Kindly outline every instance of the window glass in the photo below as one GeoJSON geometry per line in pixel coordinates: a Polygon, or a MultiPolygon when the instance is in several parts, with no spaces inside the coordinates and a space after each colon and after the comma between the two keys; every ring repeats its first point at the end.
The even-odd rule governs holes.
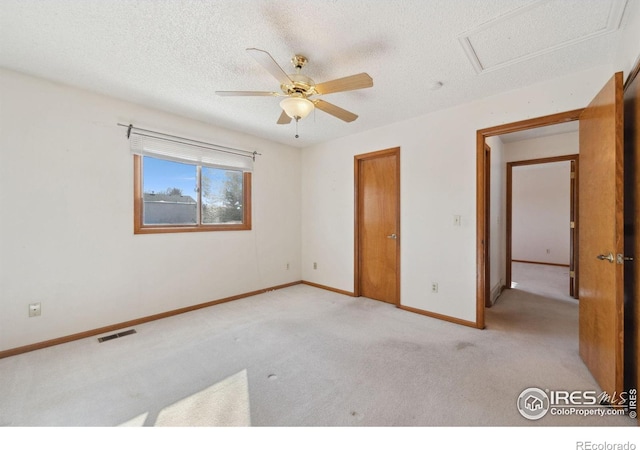
{"type": "Polygon", "coordinates": [[[134,165],[139,168],[135,172],[136,198],[134,202],[136,206],[135,233],[146,233],[193,231],[240,230],[251,230],[250,203],[250,174],[239,170],[205,167],[194,164],[177,162],[148,156],[134,156],[134,165]]]}
{"type": "Polygon", "coordinates": [[[144,156],[143,165],[143,179],[144,183],[143,194],[143,225],[176,225],[197,224],[197,191],[196,186],[197,166],[158,159],[144,156]]]}
{"type": "Polygon", "coordinates": [[[202,167],[201,172],[202,198],[202,224],[238,224],[243,222],[243,174],[241,171],[202,167]]]}

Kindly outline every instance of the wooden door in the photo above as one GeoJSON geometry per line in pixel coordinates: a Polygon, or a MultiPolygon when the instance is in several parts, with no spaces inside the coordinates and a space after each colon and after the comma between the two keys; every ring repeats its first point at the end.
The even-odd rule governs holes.
{"type": "Polygon", "coordinates": [[[356,199],[356,294],[394,304],[399,305],[399,251],[400,247],[399,184],[399,148],[355,156],[356,199]]]}
{"type": "MultiPolygon", "coordinates": [[[[640,235],[640,86],[640,60],[628,77],[626,83],[624,95],[625,108],[624,112],[625,128],[624,142],[625,150],[625,256],[625,326],[626,330],[625,361],[625,387],[627,391],[640,388],[640,235]]],[[[637,421],[640,425],[640,416],[637,421]]]]}
{"type": "Polygon", "coordinates": [[[570,242],[569,295],[574,298],[578,299],[578,272],[577,268],[578,264],[578,207],[579,203],[578,194],[578,160],[576,155],[576,159],[571,161],[570,184],[570,221],[569,230],[570,242]]]}
{"type": "Polygon", "coordinates": [[[622,74],[618,72],[602,89],[580,116],[579,219],[580,226],[579,241],[579,351],[581,357],[602,389],[609,394],[623,392],[623,265],[617,263],[617,255],[623,253],[623,96],[622,74]]]}

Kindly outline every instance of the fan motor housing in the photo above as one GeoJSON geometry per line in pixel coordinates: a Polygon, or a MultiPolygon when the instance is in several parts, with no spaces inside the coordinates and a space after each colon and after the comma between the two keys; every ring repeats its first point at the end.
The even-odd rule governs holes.
{"type": "Polygon", "coordinates": [[[316,83],[310,78],[304,75],[298,74],[289,74],[289,78],[292,80],[293,84],[282,84],[281,88],[284,93],[288,95],[300,96],[307,97],[316,93],[314,88],[316,83]]]}

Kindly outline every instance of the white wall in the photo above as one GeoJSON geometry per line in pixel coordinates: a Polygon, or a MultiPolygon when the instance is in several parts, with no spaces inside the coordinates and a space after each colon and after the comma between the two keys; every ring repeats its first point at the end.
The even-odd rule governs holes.
{"type": "Polygon", "coordinates": [[[489,284],[492,304],[500,293],[506,277],[506,170],[504,146],[499,136],[494,136],[486,138],[486,144],[490,146],[491,150],[490,185],[490,226],[489,234],[490,238],[490,277],[489,284]]]}
{"type": "Polygon", "coordinates": [[[476,130],[488,127],[584,107],[614,73],[608,65],[488,98],[307,148],[302,152],[302,279],[349,291],[354,287],[353,234],[354,215],[353,188],[353,155],[360,154],[397,146],[401,147],[401,279],[401,301],[403,305],[471,321],[476,319],[476,130]],[[439,292],[432,295],[428,285],[432,281],[439,282],[439,292]],[[454,226],[453,215],[462,215],[462,226],[454,226]],[[316,260],[319,269],[313,271],[312,264],[316,260]]]}
{"type": "Polygon", "coordinates": [[[571,163],[567,161],[542,164],[514,166],[512,173],[512,259],[517,260],[568,265],[570,260],[570,177],[571,163]]]}
{"type": "Polygon", "coordinates": [[[640,57],[640,1],[636,0],[630,0],[627,3],[624,19],[621,25],[622,29],[621,35],[619,43],[616,47],[614,67],[616,71],[623,71],[625,80],[632,70],[640,57]]]}
{"type": "Polygon", "coordinates": [[[300,280],[300,204],[300,150],[120,101],[3,70],[0,74],[0,334],[0,351],[200,303],[300,280]],[[115,126],[119,122],[260,152],[253,177],[253,231],[133,235],[133,165],[124,128],[115,126]],[[28,319],[27,305],[32,302],[42,302],[42,316],[28,319]]]}
{"type": "Polygon", "coordinates": [[[565,133],[537,138],[505,143],[504,146],[505,162],[511,162],[577,154],[579,153],[579,132],[575,132],[565,133]]]}
{"type": "MultiPolygon", "coordinates": [[[[584,107],[614,72],[631,65],[640,52],[638,41],[631,40],[617,55],[614,67],[603,66],[304,149],[301,156],[297,149],[106,97],[6,71],[0,71],[0,351],[254,290],[302,279],[349,291],[353,290],[353,155],[401,146],[402,196],[402,304],[470,321],[475,321],[476,129],[584,107]],[[253,215],[254,230],[246,232],[190,233],[133,236],[132,160],[124,134],[117,121],[262,152],[254,176],[253,215]],[[27,304],[42,301],[42,317],[27,318],[27,304]],[[428,281],[439,282],[438,294],[429,293],[428,281]],[[462,226],[453,226],[453,215],[462,215],[462,226]]],[[[628,34],[631,39],[640,27],[636,20],[628,34]]]]}

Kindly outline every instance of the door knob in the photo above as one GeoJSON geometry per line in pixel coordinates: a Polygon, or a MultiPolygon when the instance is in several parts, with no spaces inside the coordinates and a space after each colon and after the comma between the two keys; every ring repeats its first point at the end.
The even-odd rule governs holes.
{"type": "Polygon", "coordinates": [[[392,239],[397,239],[397,235],[394,233],[389,235],[386,237],[392,239]]]}
{"type": "Polygon", "coordinates": [[[607,255],[601,254],[597,256],[597,259],[602,260],[607,260],[611,263],[615,262],[614,261],[614,256],[611,252],[607,255]]]}

